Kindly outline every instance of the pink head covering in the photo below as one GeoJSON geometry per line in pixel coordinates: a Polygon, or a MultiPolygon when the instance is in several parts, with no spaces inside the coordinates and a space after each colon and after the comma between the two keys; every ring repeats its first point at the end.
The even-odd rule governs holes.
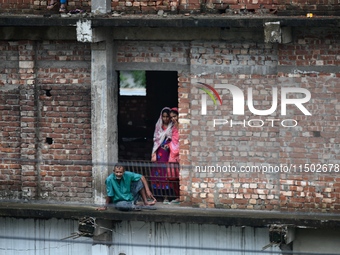
{"type": "Polygon", "coordinates": [[[155,126],[155,130],[153,139],[154,143],[153,150],[152,148],[152,153],[156,152],[156,151],[166,138],[167,139],[171,139],[172,135],[172,123],[169,123],[166,129],[164,131],[162,127],[163,126],[162,115],[162,114],[165,109],[172,110],[168,107],[164,107],[161,111],[160,116],[155,126]]]}

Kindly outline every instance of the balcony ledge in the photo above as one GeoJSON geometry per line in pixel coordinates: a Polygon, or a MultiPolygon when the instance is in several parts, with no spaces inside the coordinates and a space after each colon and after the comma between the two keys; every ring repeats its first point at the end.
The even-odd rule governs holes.
{"type": "Polygon", "coordinates": [[[281,26],[300,27],[340,27],[340,16],[316,16],[312,18],[308,18],[305,16],[277,16],[275,15],[261,16],[252,15],[248,16],[241,16],[225,15],[221,14],[217,15],[210,14],[204,15],[192,15],[188,16],[182,15],[169,15],[165,17],[157,15],[124,15],[117,17],[112,17],[111,15],[101,16],[88,15],[87,17],[73,16],[63,18],[59,15],[34,15],[0,14],[0,26],[45,27],[56,27],[65,26],[74,27],[80,19],[80,21],[91,20],[92,27],[175,27],[182,28],[186,27],[190,28],[199,27],[222,27],[220,28],[247,27],[251,28],[258,27],[263,27],[264,23],[269,22],[280,22],[281,26]]]}
{"type": "Polygon", "coordinates": [[[26,203],[12,202],[1,202],[0,217],[28,218],[33,219],[49,219],[53,218],[62,219],[72,219],[77,220],[83,217],[92,217],[103,220],[126,221],[160,222],[177,223],[210,224],[232,226],[267,227],[273,224],[279,224],[293,227],[312,228],[340,228],[340,214],[322,213],[283,212],[274,211],[252,210],[220,209],[206,209],[178,206],[180,205],[164,205],[160,203],[156,203],[157,210],[146,210],[127,212],[123,212],[110,208],[105,211],[97,211],[95,205],[73,204],[55,204],[43,202],[26,203]]]}

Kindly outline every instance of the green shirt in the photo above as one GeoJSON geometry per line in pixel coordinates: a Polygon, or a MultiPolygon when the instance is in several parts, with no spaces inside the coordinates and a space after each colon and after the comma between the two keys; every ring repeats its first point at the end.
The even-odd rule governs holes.
{"type": "Polygon", "coordinates": [[[112,198],[114,204],[120,201],[133,201],[133,196],[131,192],[131,185],[132,181],[137,181],[141,179],[142,175],[135,173],[127,171],[125,171],[119,183],[114,173],[113,173],[109,176],[107,178],[105,182],[107,191],[107,196],[112,198]]]}

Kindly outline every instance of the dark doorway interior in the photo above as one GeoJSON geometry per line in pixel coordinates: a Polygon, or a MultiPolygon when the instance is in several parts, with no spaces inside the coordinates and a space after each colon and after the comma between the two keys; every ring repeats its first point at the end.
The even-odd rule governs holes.
{"type": "Polygon", "coordinates": [[[146,71],[146,96],[119,96],[118,130],[119,146],[119,152],[118,154],[119,160],[150,160],[153,143],[153,134],[155,125],[160,115],[160,111],[165,107],[178,107],[178,76],[176,71],[146,71]]]}

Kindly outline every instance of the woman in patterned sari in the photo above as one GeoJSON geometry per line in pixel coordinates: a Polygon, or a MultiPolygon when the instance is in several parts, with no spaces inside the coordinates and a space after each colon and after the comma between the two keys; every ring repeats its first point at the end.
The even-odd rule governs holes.
{"type": "Polygon", "coordinates": [[[165,106],[162,110],[159,118],[155,126],[154,136],[153,139],[154,143],[151,156],[151,161],[156,162],[158,166],[152,168],[151,175],[151,185],[155,193],[160,193],[164,197],[164,201],[167,202],[167,197],[169,194],[169,183],[166,179],[166,175],[167,169],[166,167],[169,160],[170,151],[169,146],[172,136],[172,123],[170,120],[170,108],[165,106]]]}

